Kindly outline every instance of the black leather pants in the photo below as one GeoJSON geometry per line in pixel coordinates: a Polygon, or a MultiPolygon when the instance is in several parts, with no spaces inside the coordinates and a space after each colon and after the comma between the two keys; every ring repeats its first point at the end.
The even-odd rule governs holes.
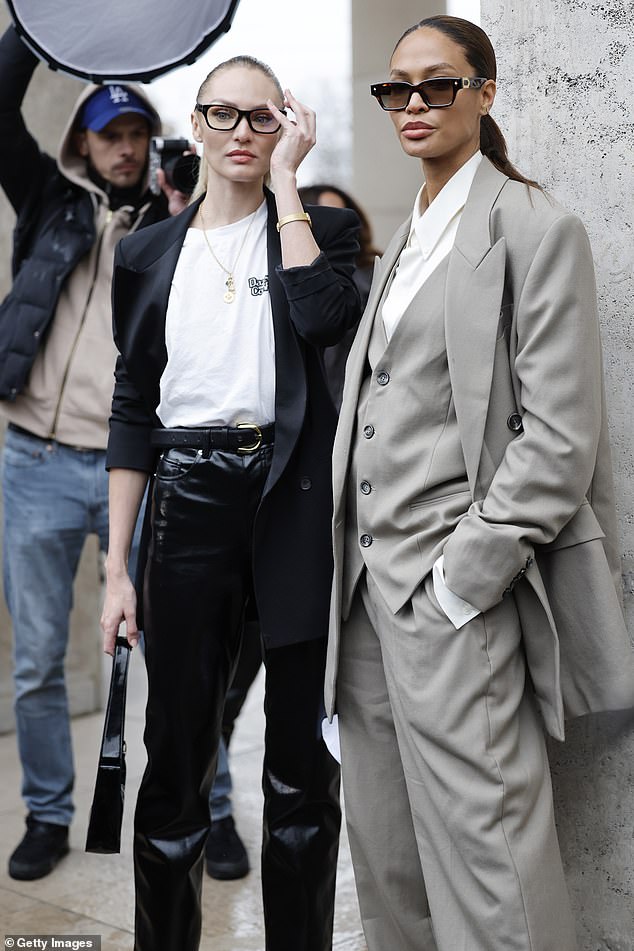
{"type": "MultiPolygon", "coordinates": [[[[145,630],[148,691],[145,738],[148,758],[135,813],[136,951],[197,951],[200,941],[203,852],[209,826],[208,795],[215,769],[225,698],[238,655],[246,605],[252,596],[252,527],[273,452],[269,446],[251,454],[214,452],[208,460],[191,450],[169,450],[159,463],[153,501],[152,534],[145,579],[145,630]]],[[[331,946],[336,858],[339,831],[338,770],[319,737],[325,642],[319,640],[266,651],[266,742],[263,786],[265,797],[262,869],[267,951],[327,951],[331,946]]]]}
{"type": "Polygon", "coordinates": [[[236,721],[246,700],[249,691],[259,671],[263,658],[263,649],[261,641],[259,622],[257,618],[250,619],[247,617],[244,625],[241,648],[235,673],[226,697],[222,722],[222,734],[227,750],[229,748],[236,721]]]}
{"type": "Polygon", "coordinates": [[[266,719],[263,788],[265,801],[262,858],[262,883],[267,951],[329,951],[332,945],[336,866],[341,815],[339,804],[339,767],[328,752],[321,736],[326,640],[319,639],[266,651],[265,715],[266,719]]]}

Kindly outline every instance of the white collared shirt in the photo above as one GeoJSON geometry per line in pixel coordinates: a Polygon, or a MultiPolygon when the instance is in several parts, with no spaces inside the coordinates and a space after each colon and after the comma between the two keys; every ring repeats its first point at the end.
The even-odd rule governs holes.
{"type": "Polygon", "coordinates": [[[424,185],[417,195],[414,203],[410,233],[399,259],[396,272],[383,305],[382,316],[388,341],[392,335],[401,317],[420,288],[453,247],[462,213],[475,175],[482,159],[482,154],[479,150],[452,176],[425,211],[421,213],[421,201],[424,185]]]}

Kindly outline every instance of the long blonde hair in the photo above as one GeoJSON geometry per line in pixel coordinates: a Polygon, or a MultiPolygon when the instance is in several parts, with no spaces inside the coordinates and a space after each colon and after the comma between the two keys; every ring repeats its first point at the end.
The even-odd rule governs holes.
{"type": "MultiPolygon", "coordinates": [[[[201,102],[204,96],[206,88],[212,79],[221,71],[235,67],[243,67],[258,70],[271,80],[275,86],[280,98],[280,104],[284,98],[282,87],[277,77],[271,68],[265,63],[254,57],[242,54],[231,58],[215,66],[207,76],[199,88],[196,101],[201,102]]],[[[198,178],[190,200],[190,204],[204,194],[207,190],[208,172],[208,167],[203,154],[200,164],[198,178]]]]}

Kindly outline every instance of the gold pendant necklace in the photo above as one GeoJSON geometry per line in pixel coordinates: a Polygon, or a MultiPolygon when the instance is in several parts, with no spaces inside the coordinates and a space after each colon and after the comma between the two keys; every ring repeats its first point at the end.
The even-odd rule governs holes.
{"type": "Polygon", "coordinates": [[[246,230],[235,260],[232,268],[229,269],[222,264],[213,250],[206,233],[206,228],[201,205],[199,208],[200,219],[203,226],[203,235],[208,248],[212,256],[218,265],[228,277],[225,282],[226,290],[223,296],[224,303],[231,304],[235,300],[236,294],[236,288],[234,274],[236,267],[251,227],[256,216],[257,210],[253,214],[246,230]]]}

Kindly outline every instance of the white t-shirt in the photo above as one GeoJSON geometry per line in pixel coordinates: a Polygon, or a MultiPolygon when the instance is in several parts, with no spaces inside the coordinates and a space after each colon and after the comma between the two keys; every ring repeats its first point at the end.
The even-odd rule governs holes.
{"type": "Polygon", "coordinates": [[[164,427],[200,427],[252,422],[262,425],[275,420],[275,345],[268,286],[267,241],[267,209],[265,201],[253,214],[229,225],[207,231],[208,240],[221,263],[232,271],[235,282],[235,301],[225,302],[227,275],[213,258],[201,229],[188,228],[172,281],[166,316],[167,363],[160,381],[160,400],[157,413],[164,427]],[[246,242],[240,251],[247,230],[246,242]]]}

